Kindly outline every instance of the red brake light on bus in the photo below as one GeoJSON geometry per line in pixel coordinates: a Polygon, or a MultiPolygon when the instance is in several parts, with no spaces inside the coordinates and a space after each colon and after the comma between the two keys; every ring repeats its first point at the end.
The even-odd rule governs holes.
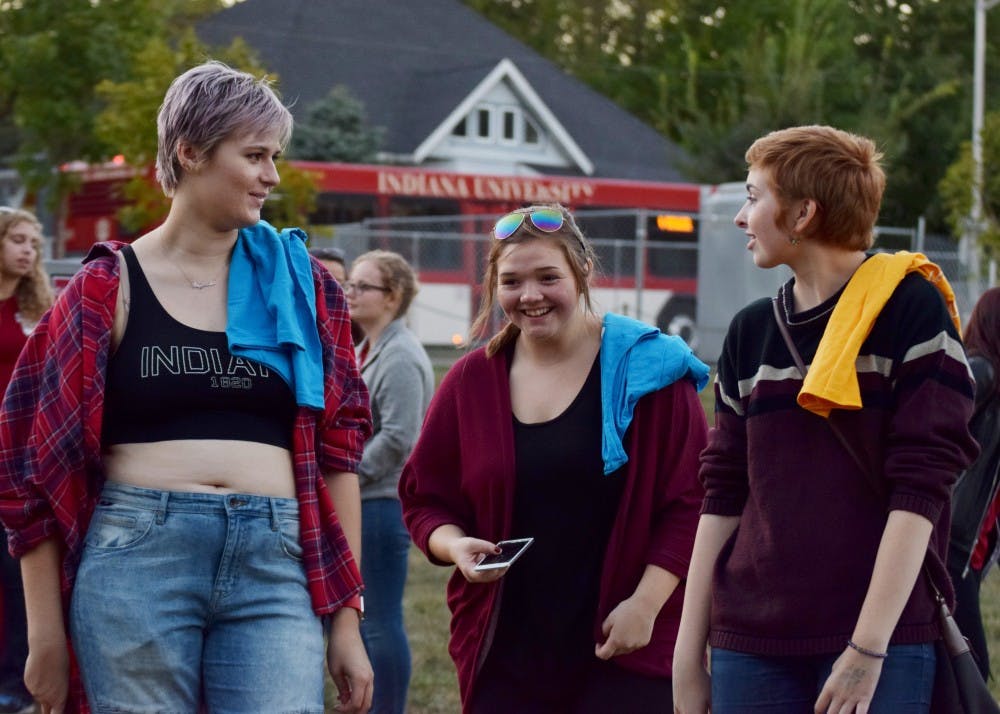
{"type": "Polygon", "coordinates": [[[656,224],[658,229],[665,232],[682,233],[694,233],[694,221],[691,216],[681,215],[661,214],[656,216],[656,224]]]}

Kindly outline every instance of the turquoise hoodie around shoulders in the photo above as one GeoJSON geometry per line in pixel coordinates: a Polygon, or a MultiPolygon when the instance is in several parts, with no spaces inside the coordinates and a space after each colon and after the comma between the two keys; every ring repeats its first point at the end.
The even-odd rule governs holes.
{"type": "Polygon", "coordinates": [[[690,380],[699,392],[708,383],[709,367],[698,359],[681,337],[665,335],[660,330],[645,323],[615,313],[606,313],[604,317],[600,356],[602,411],[602,453],[605,475],[610,474],[629,461],[622,442],[626,430],[631,422],[635,406],[641,397],[671,384],[682,378],[690,380]]]}
{"type": "Polygon", "coordinates": [[[316,322],[317,317],[315,289],[310,258],[306,246],[307,234],[296,228],[278,231],[265,220],[241,230],[232,255],[229,279],[227,333],[230,351],[236,356],[258,361],[276,370],[291,387],[300,406],[322,409],[324,405],[322,359],[322,347],[316,322]]]}

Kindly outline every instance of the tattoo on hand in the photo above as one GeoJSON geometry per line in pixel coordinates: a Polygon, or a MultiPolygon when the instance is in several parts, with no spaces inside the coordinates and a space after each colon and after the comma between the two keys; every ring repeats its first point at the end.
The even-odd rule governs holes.
{"type": "Polygon", "coordinates": [[[853,688],[862,682],[867,673],[866,669],[862,667],[853,667],[847,674],[847,683],[853,688]]]}

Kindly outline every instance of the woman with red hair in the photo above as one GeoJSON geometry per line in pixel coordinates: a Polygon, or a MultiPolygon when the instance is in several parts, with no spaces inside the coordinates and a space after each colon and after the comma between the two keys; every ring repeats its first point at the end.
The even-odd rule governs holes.
{"type": "Polygon", "coordinates": [[[747,200],[733,220],[746,235],[746,248],[757,268],[788,267],[793,274],[773,298],[757,299],[733,317],[717,366],[715,422],[698,473],[705,489],[674,656],[674,697],[676,714],[927,714],[930,710],[937,639],[941,636],[932,584],[952,601],[944,562],[951,489],[957,474],[974,461],[978,450],[967,428],[973,405],[973,385],[962,347],[952,292],[939,268],[917,253],[872,254],[873,232],[885,184],[880,153],[872,140],[824,125],[780,129],[756,140],[747,152],[747,200]],[[706,644],[711,647],[710,670],[705,667],[706,644]]]}

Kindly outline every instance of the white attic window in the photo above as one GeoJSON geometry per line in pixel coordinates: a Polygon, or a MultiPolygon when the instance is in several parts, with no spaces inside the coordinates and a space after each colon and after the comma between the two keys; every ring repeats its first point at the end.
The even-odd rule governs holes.
{"type": "Polygon", "coordinates": [[[481,140],[490,140],[492,133],[492,110],[488,107],[480,107],[475,110],[476,122],[476,137],[481,140]]]}
{"type": "Polygon", "coordinates": [[[452,137],[461,140],[470,140],[480,143],[500,144],[508,146],[527,145],[536,146],[541,143],[541,132],[534,120],[520,107],[505,104],[481,103],[453,126],[451,133],[452,137]]]}
{"type": "Polygon", "coordinates": [[[505,109],[502,113],[502,123],[501,140],[506,143],[512,143],[517,141],[519,132],[516,130],[519,128],[517,120],[520,113],[516,112],[512,109],[505,109]]]}
{"type": "Polygon", "coordinates": [[[540,132],[532,119],[526,115],[522,115],[524,126],[524,136],[523,140],[525,144],[536,145],[540,143],[540,132]]]}

